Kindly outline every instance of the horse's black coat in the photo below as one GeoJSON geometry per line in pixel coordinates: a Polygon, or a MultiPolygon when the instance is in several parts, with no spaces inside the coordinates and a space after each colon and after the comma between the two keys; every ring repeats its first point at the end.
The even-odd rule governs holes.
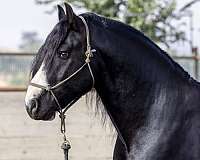
{"type": "MultiPolygon", "coordinates": [[[[91,38],[91,44],[97,51],[91,61],[91,66],[94,73],[95,81],[95,88],[103,103],[106,110],[118,132],[118,136],[115,147],[114,154],[114,160],[200,160],[200,107],[199,103],[200,91],[199,83],[194,80],[175,62],[162,50],[149,39],[140,32],[122,23],[95,15],[90,13],[81,14],[86,20],[90,30],[91,38]]],[[[68,14],[64,16],[60,7],[60,21],[56,26],[39,52],[32,69],[34,74],[44,59],[48,82],[52,85],[58,82],[74,72],[79,67],[83,64],[85,47],[86,47],[84,26],[80,19],[73,14],[68,14]],[[59,58],[59,53],[61,47],[70,52],[71,56],[68,60],[63,60],[59,58]]],[[[63,106],[70,102],[74,97],[83,95],[91,89],[91,78],[87,69],[85,69],[66,84],[55,91],[56,94],[63,106]]],[[[39,110],[44,111],[55,111],[55,103],[50,95],[43,93],[38,99],[41,105],[39,110]]],[[[44,112],[39,117],[43,118],[44,112]]]]}

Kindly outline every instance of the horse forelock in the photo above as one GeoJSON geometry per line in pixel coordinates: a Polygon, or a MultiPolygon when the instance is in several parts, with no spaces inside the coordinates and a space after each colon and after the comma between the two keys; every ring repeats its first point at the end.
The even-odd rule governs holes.
{"type": "Polygon", "coordinates": [[[33,77],[34,75],[37,71],[43,62],[45,66],[43,67],[47,68],[52,65],[51,62],[56,52],[60,45],[67,35],[67,29],[65,21],[61,21],[56,25],[46,39],[44,43],[38,51],[38,52],[32,62],[31,69],[31,73],[33,77]]]}

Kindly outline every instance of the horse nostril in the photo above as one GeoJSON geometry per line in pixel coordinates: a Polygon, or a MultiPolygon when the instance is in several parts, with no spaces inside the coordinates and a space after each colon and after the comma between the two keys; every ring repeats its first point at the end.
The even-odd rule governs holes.
{"type": "Polygon", "coordinates": [[[31,100],[30,103],[30,110],[32,113],[33,110],[37,110],[38,106],[38,102],[36,98],[35,98],[31,100]]]}
{"type": "Polygon", "coordinates": [[[30,107],[31,109],[36,107],[34,106],[36,105],[35,102],[35,100],[31,100],[30,103],[30,107]]]}

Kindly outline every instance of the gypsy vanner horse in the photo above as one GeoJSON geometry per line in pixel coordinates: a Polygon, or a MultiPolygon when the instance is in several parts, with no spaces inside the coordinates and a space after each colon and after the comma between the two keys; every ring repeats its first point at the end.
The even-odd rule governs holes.
{"type": "Polygon", "coordinates": [[[60,6],[58,6],[59,21],[54,28],[39,51],[34,60],[31,71],[31,81],[27,91],[25,101],[27,111],[31,118],[38,120],[52,120],[61,106],[62,110],[68,104],[84,95],[94,87],[102,102],[105,110],[109,116],[118,134],[115,146],[113,160],[200,160],[200,85],[180,66],[175,62],[161,49],[148,38],[137,30],[123,23],[90,13],[86,13],[76,16],[69,4],[65,4],[66,11],[60,6]]]}

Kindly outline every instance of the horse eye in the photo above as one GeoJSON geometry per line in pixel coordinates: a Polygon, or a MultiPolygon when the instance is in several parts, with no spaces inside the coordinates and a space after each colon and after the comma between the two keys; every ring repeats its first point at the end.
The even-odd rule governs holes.
{"type": "Polygon", "coordinates": [[[69,57],[69,52],[67,52],[61,51],[60,54],[60,58],[64,59],[68,59],[69,57]]]}

